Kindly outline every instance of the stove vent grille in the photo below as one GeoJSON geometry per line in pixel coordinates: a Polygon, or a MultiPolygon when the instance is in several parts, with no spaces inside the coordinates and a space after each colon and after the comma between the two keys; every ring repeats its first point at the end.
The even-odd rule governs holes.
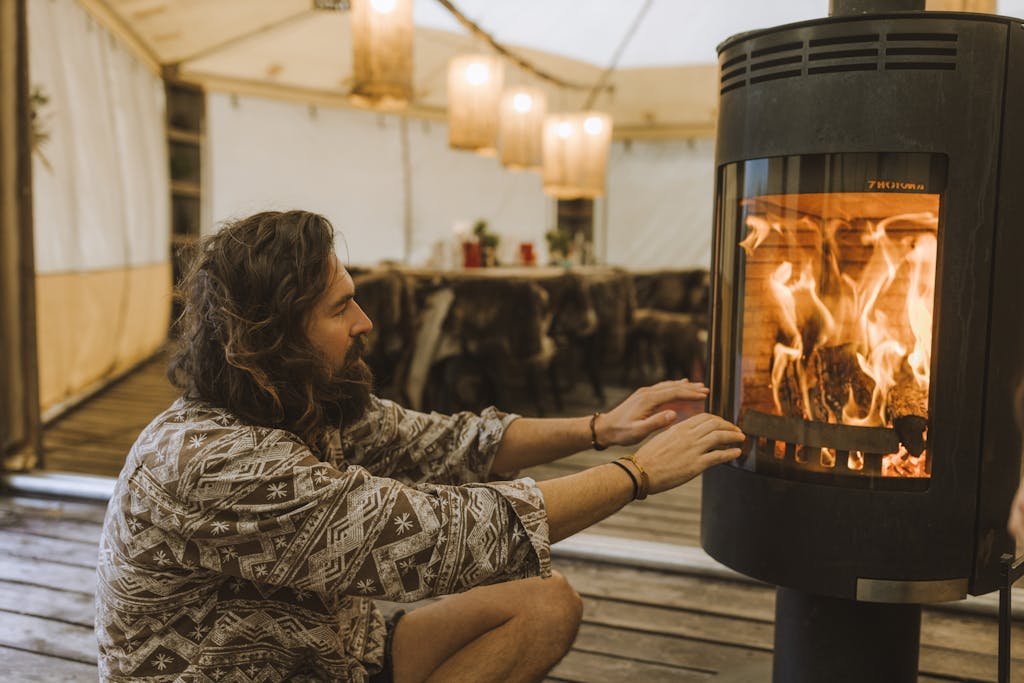
{"type": "Polygon", "coordinates": [[[887,34],[867,33],[831,36],[758,47],[748,52],[727,52],[722,55],[720,69],[720,93],[725,93],[736,89],[769,81],[852,71],[930,70],[957,70],[958,35],[954,33],[892,33],[887,34]]]}

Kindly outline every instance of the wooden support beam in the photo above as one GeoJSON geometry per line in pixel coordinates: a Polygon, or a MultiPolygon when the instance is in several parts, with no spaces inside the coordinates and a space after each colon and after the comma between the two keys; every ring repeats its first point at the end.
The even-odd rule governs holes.
{"type": "MultiPolygon", "coordinates": [[[[262,97],[301,103],[308,105],[353,109],[361,109],[353,106],[343,92],[290,86],[246,79],[228,77],[172,67],[165,75],[168,80],[197,86],[208,92],[223,92],[232,94],[262,97]]],[[[613,140],[635,139],[640,140],[697,139],[714,138],[716,127],[715,120],[661,124],[657,125],[616,126],[613,130],[613,140]]],[[[445,108],[412,105],[402,112],[381,112],[388,114],[400,114],[410,118],[444,122],[448,119],[445,108]]]]}
{"type": "Polygon", "coordinates": [[[32,220],[31,165],[31,122],[27,40],[27,0],[4,0],[0,5],[0,457],[3,468],[26,469],[32,467],[42,452],[36,353],[34,291],[34,261],[32,220]]]}
{"type": "Polygon", "coordinates": [[[156,75],[161,76],[161,66],[159,58],[152,48],[135,30],[130,23],[126,21],[104,0],[78,0],[82,7],[102,26],[123,42],[134,55],[148,68],[156,75]]]}
{"type": "MultiPolygon", "coordinates": [[[[164,75],[173,81],[197,86],[208,92],[222,92],[240,95],[248,95],[302,103],[307,105],[354,109],[360,109],[351,104],[344,92],[277,84],[261,81],[239,78],[227,77],[182,69],[164,75]]],[[[379,112],[385,114],[399,114],[415,118],[438,121],[446,121],[446,112],[443,108],[412,105],[401,112],[379,112]]]]}

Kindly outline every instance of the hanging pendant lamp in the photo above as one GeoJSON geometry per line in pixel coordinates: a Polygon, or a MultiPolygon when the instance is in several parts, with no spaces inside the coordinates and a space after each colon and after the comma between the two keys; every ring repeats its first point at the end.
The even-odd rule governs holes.
{"type": "Polygon", "coordinates": [[[546,194],[561,199],[596,198],[604,195],[606,170],[612,130],[612,121],[609,115],[594,111],[552,114],[545,118],[543,140],[543,186],[546,194]]]}
{"type": "Polygon", "coordinates": [[[353,86],[348,98],[356,105],[391,110],[404,108],[412,98],[413,53],[413,33],[412,0],[352,0],[351,24],[353,48],[353,86]]]}
{"type": "Polygon", "coordinates": [[[542,166],[542,144],[543,124],[547,106],[545,93],[538,88],[522,87],[506,89],[502,96],[500,116],[500,133],[501,161],[507,168],[537,170],[542,166]]]}
{"type": "Polygon", "coordinates": [[[490,55],[464,55],[453,58],[449,63],[447,100],[448,112],[449,143],[452,148],[476,151],[481,154],[490,155],[495,154],[499,125],[499,103],[504,77],[503,63],[498,57],[490,55]]]}

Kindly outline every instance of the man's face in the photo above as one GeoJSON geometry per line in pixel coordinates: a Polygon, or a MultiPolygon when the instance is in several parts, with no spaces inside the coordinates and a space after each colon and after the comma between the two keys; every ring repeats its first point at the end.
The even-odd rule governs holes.
{"type": "Polygon", "coordinates": [[[358,361],[363,342],[362,336],[372,330],[372,322],[354,299],[355,287],[352,278],[335,255],[332,275],[327,289],[312,309],[306,324],[307,338],[327,361],[330,369],[339,376],[353,363],[358,361]]]}

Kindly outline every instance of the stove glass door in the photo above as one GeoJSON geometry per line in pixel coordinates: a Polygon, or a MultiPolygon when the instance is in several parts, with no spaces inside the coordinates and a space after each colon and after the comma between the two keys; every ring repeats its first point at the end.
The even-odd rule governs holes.
{"type": "Polygon", "coordinates": [[[737,466],[769,475],[836,485],[903,490],[926,489],[933,469],[927,442],[935,308],[936,268],[939,247],[942,196],[946,179],[946,158],[940,154],[852,153],[766,158],[725,165],[720,169],[716,258],[718,262],[720,315],[713,351],[725,354],[718,378],[728,395],[723,406],[750,437],[737,466]]]}

